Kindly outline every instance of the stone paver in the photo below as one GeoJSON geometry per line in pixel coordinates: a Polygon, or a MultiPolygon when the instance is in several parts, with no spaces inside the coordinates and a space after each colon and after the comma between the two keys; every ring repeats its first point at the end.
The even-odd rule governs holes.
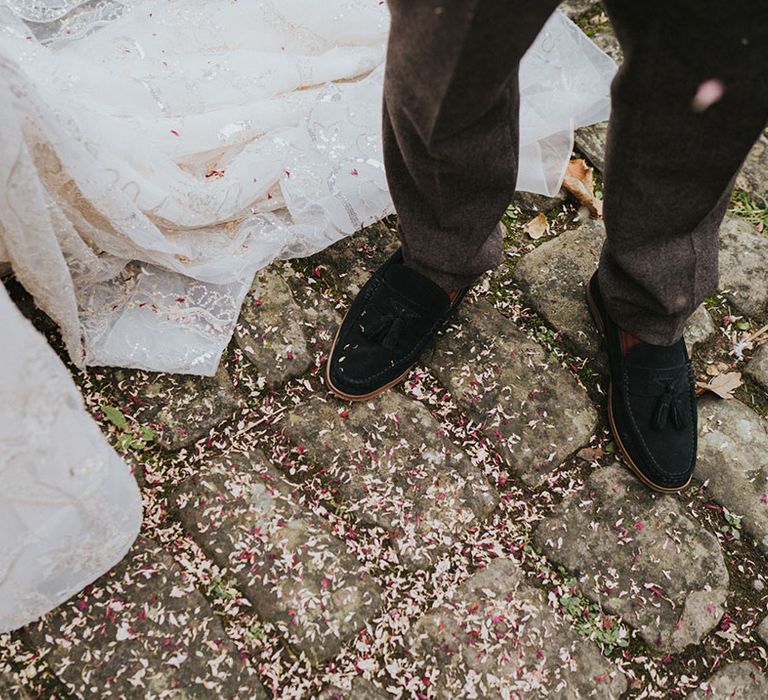
{"type": "Polygon", "coordinates": [[[329,268],[339,287],[346,291],[351,297],[355,296],[371,275],[400,245],[397,238],[382,221],[348,238],[342,240],[315,256],[318,261],[325,264],[329,268]]]}
{"type": "Polygon", "coordinates": [[[302,316],[297,320],[301,324],[308,350],[316,355],[317,360],[317,353],[327,353],[335,336],[342,319],[341,314],[335,307],[334,303],[319,294],[317,290],[311,285],[307,284],[305,279],[295,273],[285,273],[289,275],[286,279],[290,287],[296,304],[300,307],[302,316]]]}
{"type": "Polygon", "coordinates": [[[579,18],[595,6],[599,4],[599,0],[566,0],[560,4],[559,9],[562,12],[571,19],[574,20],[579,18]]]}
{"type": "Polygon", "coordinates": [[[576,494],[564,501],[551,516],[541,522],[535,531],[534,540],[548,558],[573,572],[585,594],[609,612],[618,614],[638,630],[648,645],[659,651],[679,651],[691,644],[696,644],[721,620],[729,579],[719,541],[688,516],[680,502],[672,497],[655,494],[644,486],[623,466],[616,465],[597,470],[590,475],[585,492],[576,494]]]}
{"type": "MultiPolygon", "coordinates": [[[[600,221],[590,220],[579,227],[542,244],[523,258],[513,271],[513,279],[526,295],[526,302],[551,325],[559,331],[566,342],[577,355],[590,358],[594,367],[601,371],[607,371],[607,358],[603,349],[600,336],[592,320],[585,298],[585,287],[598,264],[600,252],[605,235],[604,224],[600,221]]],[[[716,334],[716,329],[704,305],[701,305],[690,318],[685,330],[685,337],[690,349],[716,334]]]]}
{"type": "Polygon", "coordinates": [[[574,230],[565,232],[556,238],[542,244],[523,258],[513,271],[513,279],[525,294],[527,303],[553,327],[560,331],[564,339],[578,356],[591,358],[596,368],[603,370],[607,367],[607,357],[602,349],[600,336],[592,320],[585,298],[586,285],[597,267],[602,246],[605,236],[603,222],[591,220],[574,230]]]}
{"type": "Polygon", "coordinates": [[[764,700],[768,695],[768,678],[750,662],[740,662],[727,665],[721,669],[710,679],[692,693],[687,696],[687,700],[764,700]]]}
{"type": "Polygon", "coordinates": [[[497,445],[512,470],[529,486],[539,486],[567,458],[587,442],[595,429],[597,416],[585,390],[577,384],[576,380],[537,344],[522,333],[507,319],[482,300],[474,304],[464,304],[460,309],[456,324],[449,327],[439,339],[429,366],[457,402],[497,445]]]}
{"type": "Polygon", "coordinates": [[[768,137],[762,135],[751,150],[737,178],[735,186],[753,196],[758,200],[768,201],[768,137]]]}
{"type": "Polygon", "coordinates": [[[304,319],[303,311],[295,301],[287,283],[277,270],[271,267],[256,276],[252,287],[244,302],[234,336],[237,344],[245,356],[252,364],[267,388],[275,388],[302,374],[311,367],[313,359],[307,344],[303,327],[304,319]]]}
{"type": "Polygon", "coordinates": [[[727,216],[720,230],[720,288],[728,291],[726,295],[729,300],[740,312],[749,316],[755,316],[768,311],[768,274],[766,273],[768,256],[768,237],[757,232],[749,222],[731,216],[727,216]]]}
{"type": "Polygon", "coordinates": [[[752,358],[746,366],[745,373],[761,386],[764,390],[768,392],[768,344],[764,344],[755,351],[752,358]]]}
{"type": "Polygon", "coordinates": [[[209,557],[232,573],[259,615],[277,626],[297,651],[302,652],[315,664],[329,659],[375,615],[380,605],[381,591],[342,542],[332,535],[326,522],[300,507],[287,484],[261,453],[233,455],[212,462],[197,476],[183,484],[174,499],[184,526],[191,532],[209,557]]]}
{"type": "Polygon", "coordinates": [[[605,153],[608,123],[606,122],[600,122],[587,126],[581,127],[575,131],[574,138],[575,144],[578,149],[586,158],[598,171],[603,172],[605,164],[605,153]]]}
{"type": "Polygon", "coordinates": [[[187,446],[207,435],[212,429],[231,416],[238,404],[232,383],[224,367],[220,366],[214,377],[204,377],[184,375],[150,374],[147,382],[137,380],[137,373],[121,369],[115,370],[113,376],[119,395],[124,398],[125,404],[130,407],[133,415],[141,424],[155,429],[157,442],[168,451],[175,451],[187,446]]]}
{"type": "Polygon", "coordinates": [[[687,322],[684,332],[684,336],[689,352],[697,345],[706,342],[716,334],[717,330],[704,304],[701,304],[694,312],[687,322]]]}
{"type": "Polygon", "coordinates": [[[552,698],[566,700],[581,698],[618,698],[627,688],[626,679],[599,651],[594,644],[575,633],[568,624],[548,607],[545,593],[524,582],[522,570],[510,559],[495,559],[484,569],[467,579],[450,598],[416,622],[410,634],[408,650],[423,670],[422,675],[430,678],[437,698],[552,698]]]}
{"type": "MultiPolygon", "coordinates": [[[[591,37],[593,42],[619,65],[623,62],[623,54],[621,47],[617,38],[612,31],[606,30],[598,32],[591,37]]],[[[605,149],[603,145],[603,153],[605,149]]],[[[600,170],[603,171],[601,166],[600,170]]]]}
{"type": "Polygon", "coordinates": [[[366,523],[384,528],[392,538],[393,545],[405,564],[414,568],[429,567],[450,548],[465,531],[490,514],[497,504],[498,496],[478,468],[473,465],[465,453],[442,435],[437,422],[423,405],[390,390],[369,402],[349,404],[316,396],[289,415],[284,424],[284,432],[306,455],[315,466],[324,470],[324,478],[338,493],[345,507],[366,523]]]}
{"type": "Polygon", "coordinates": [[[323,298],[313,286],[309,285],[290,268],[285,265],[274,264],[258,274],[244,303],[234,336],[235,341],[258,375],[258,384],[261,388],[274,389],[303,374],[310,369],[330,345],[340,322],[340,316],[331,302],[323,298]]]}
{"type": "Polygon", "coordinates": [[[186,580],[181,570],[159,545],[140,537],[124,560],[109,573],[38,623],[25,628],[24,635],[42,654],[55,674],[80,698],[137,698],[182,697],[186,699],[231,698],[245,697],[259,699],[267,697],[256,676],[249,674],[202,594],[186,580]]]}
{"type": "Polygon", "coordinates": [[[699,450],[695,478],[707,484],[706,494],[738,516],[743,516],[742,528],[753,537],[764,552],[768,552],[768,422],[738,400],[722,400],[703,396],[699,401],[699,450]]]}
{"type": "Polygon", "coordinates": [[[766,616],[759,625],[757,629],[757,633],[760,639],[768,646],[768,616],[766,616]]]}
{"type": "Polygon", "coordinates": [[[328,688],[319,695],[318,700],[386,700],[391,697],[385,690],[379,688],[369,681],[363,678],[359,677],[353,681],[349,690],[345,690],[335,687],[328,688]]]}
{"type": "Polygon", "coordinates": [[[32,698],[18,681],[13,676],[0,670],[0,700],[32,700],[32,698]]]}

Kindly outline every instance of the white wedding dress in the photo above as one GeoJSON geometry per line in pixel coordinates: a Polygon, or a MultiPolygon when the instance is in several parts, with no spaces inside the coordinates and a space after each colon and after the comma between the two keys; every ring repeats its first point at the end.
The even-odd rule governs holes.
{"type": "MultiPolygon", "coordinates": [[[[274,259],[309,255],[393,212],[380,154],[380,108],[388,15],[382,0],[0,0],[0,270],[4,262],[58,326],[75,365],[112,365],[212,376],[229,340],[254,273],[274,259]]],[[[141,511],[135,483],[82,408],[66,369],[16,310],[0,285],[0,474],[0,631],[15,628],[43,614],[107,569],[126,550],[137,531],[141,511]]],[[[561,14],[554,15],[526,56],[521,71],[521,150],[519,188],[551,195],[558,189],[571,151],[574,127],[607,118],[610,82],[616,66],[561,14]]]]}
{"type": "Polygon", "coordinates": [[[141,499],[134,479],[82,406],[82,399],[64,364],[14,305],[0,285],[0,465],[0,633],[20,627],[52,609],[88,584],[120,560],[138,533],[141,517],[141,499]]]}

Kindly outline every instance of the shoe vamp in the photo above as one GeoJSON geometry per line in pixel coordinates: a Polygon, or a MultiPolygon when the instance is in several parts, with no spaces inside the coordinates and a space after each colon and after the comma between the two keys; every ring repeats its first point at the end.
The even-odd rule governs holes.
{"type": "Polygon", "coordinates": [[[660,429],[655,422],[660,400],[659,396],[638,395],[630,393],[623,398],[622,405],[623,420],[618,417],[622,425],[622,440],[630,454],[643,457],[647,468],[661,470],[662,474],[668,476],[682,475],[690,469],[695,443],[695,426],[690,399],[683,393],[676,396],[676,406],[685,427],[679,428],[669,418],[660,429]]]}
{"type": "Polygon", "coordinates": [[[349,381],[366,381],[371,379],[390,368],[394,365],[392,352],[384,348],[378,343],[370,341],[364,337],[359,336],[351,339],[349,343],[339,348],[336,363],[336,370],[349,381]]]}

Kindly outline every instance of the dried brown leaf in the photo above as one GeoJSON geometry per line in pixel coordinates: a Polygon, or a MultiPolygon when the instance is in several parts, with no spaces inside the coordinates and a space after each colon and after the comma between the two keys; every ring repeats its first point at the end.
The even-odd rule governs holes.
{"type": "Polygon", "coordinates": [[[549,233],[549,223],[545,213],[540,213],[526,224],[524,225],[523,230],[531,239],[536,240],[549,233]]]}
{"type": "Polygon", "coordinates": [[[594,190],[593,168],[589,167],[583,159],[574,159],[569,162],[567,167],[563,185],[568,192],[581,204],[588,208],[593,217],[602,218],[602,201],[596,198],[594,190]]]}
{"type": "Polygon", "coordinates": [[[576,456],[580,459],[587,462],[593,462],[597,460],[603,456],[603,449],[598,447],[596,448],[584,447],[577,452],[576,456]]]}
{"type": "Polygon", "coordinates": [[[697,381],[696,386],[704,392],[708,391],[717,395],[726,400],[733,399],[733,391],[743,384],[741,372],[730,372],[716,375],[707,383],[697,381]]]}

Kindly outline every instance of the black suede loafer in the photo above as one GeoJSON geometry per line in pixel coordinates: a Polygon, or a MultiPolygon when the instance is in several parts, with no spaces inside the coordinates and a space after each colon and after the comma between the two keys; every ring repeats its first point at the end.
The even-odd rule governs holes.
{"type": "Polygon", "coordinates": [[[608,413],[613,435],[627,463],[641,480],[654,490],[667,493],[681,491],[689,485],[695,465],[697,449],[697,418],[694,376],[684,339],[669,347],[638,342],[630,343],[622,342],[622,333],[606,312],[595,272],[586,291],[588,303],[597,326],[604,338],[608,351],[610,379],[608,413]]]}
{"type": "Polygon", "coordinates": [[[352,401],[370,399],[401,381],[418,360],[425,346],[454,312],[466,293],[466,288],[451,297],[440,287],[418,272],[404,265],[402,251],[398,250],[377,270],[363,287],[352,304],[338,332],[330,352],[326,368],[326,382],[329,389],[339,397],[352,401]]]}

